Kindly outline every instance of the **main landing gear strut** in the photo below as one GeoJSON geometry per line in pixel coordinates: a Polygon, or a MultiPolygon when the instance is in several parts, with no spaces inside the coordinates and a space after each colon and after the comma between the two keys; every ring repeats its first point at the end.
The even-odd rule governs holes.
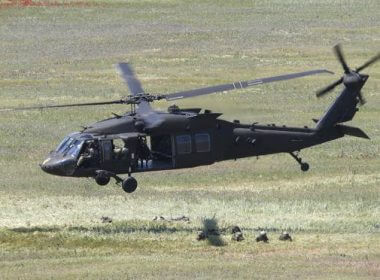
{"type": "Polygon", "coordinates": [[[309,164],[305,162],[302,162],[302,158],[299,157],[299,152],[290,152],[289,154],[300,164],[301,170],[305,172],[309,170],[309,164]]]}
{"type": "Polygon", "coordinates": [[[110,181],[111,177],[115,179],[117,184],[121,184],[123,190],[128,193],[131,193],[135,191],[137,187],[137,180],[129,174],[127,178],[125,179],[120,178],[119,176],[114,173],[107,171],[103,170],[100,170],[96,171],[96,176],[94,177],[97,184],[102,186],[107,185],[110,181]]]}

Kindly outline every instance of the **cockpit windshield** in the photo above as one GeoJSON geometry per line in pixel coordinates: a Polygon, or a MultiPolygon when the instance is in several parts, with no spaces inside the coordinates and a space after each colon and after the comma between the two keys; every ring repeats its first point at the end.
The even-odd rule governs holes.
{"type": "Polygon", "coordinates": [[[80,150],[84,141],[82,140],[78,140],[68,136],[66,137],[65,137],[55,150],[55,152],[59,153],[65,155],[63,156],[69,155],[75,158],[78,157],[80,150]]]}
{"type": "Polygon", "coordinates": [[[65,137],[63,141],[59,144],[55,151],[55,152],[59,153],[63,153],[68,150],[71,146],[71,145],[74,141],[74,139],[70,137],[65,137]]]}
{"type": "Polygon", "coordinates": [[[55,150],[55,152],[61,152],[64,147],[65,147],[67,142],[71,139],[73,138],[71,138],[67,136],[68,137],[65,137],[57,147],[55,150]]]}
{"type": "Polygon", "coordinates": [[[83,140],[73,140],[75,141],[71,142],[67,149],[64,150],[64,155],[69,155],[73,157],[73,158],[77,158],[81,149],[82,146],[84,142],[83,140]]]}

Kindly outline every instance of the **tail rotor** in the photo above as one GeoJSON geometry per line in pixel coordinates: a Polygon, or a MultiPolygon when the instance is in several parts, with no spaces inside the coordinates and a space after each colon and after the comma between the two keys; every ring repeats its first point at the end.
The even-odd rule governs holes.
{"type": "MultiPolygon", "coordinates": [[[[350,87],[354,88],[356,87],[360,89],[361,87],[368,78],[368,75],[361,75],[360,72],[380,59],[380,53],[375,56],[359,67],[354,70],[350,69],[347,64],[343,54],[341,46],[339,44],[333,47],[334,52],[344,71],[344,75],[336,81],[318,91],[317,91],[316,95],[318,98],[323,96],[335,89],[335,87],[343,83],[346,87],[350,87]]],[[[366,102],[360,90],[359,90],[357,94],[358,100],[361,106],[366,102]]]]}

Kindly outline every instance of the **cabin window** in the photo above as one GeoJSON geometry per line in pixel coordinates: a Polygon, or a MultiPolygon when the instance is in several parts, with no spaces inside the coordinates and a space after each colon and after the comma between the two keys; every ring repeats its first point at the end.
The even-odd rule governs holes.
{"type": "Polygon", "coordinates": [[[190,135],[178,135],[180,136],[176,136],[176,138],[177,150],[178,154],[187,154],[191,153],[191,139],[190,135]]]}
{"type": "Polygon", "coordinates": [[[105,140],[103,141],[102,142],[103,159],[105,161],[113,160],[112,159],[112,154],[113,150],[112,143],[110,140],[105,140]]]}
{"type": "Polygon", "coordinates": [[[195,141],[196,151],[199,152],[210,152],[210,135],[206,133],[203,133],[199,134],[195,134],[195,141]]]}

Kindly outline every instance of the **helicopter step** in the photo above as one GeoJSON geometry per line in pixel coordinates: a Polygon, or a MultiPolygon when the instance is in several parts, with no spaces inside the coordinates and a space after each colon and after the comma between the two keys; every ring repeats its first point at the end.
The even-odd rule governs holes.
{"type": "Polygon", "coordinates": [[[97,184],[102,186],[107,185],[110,181],[110,179],[111,177],[115,179],[117,184],[118,183],[123,182],[123,179],[116,175],[115,173],[107,171],[108,170],[98,170],[94,173],[96,173],[96,175],[94,178],[97,184]]]}
{"type": "Polygon", "coordinates": [[[298,157],[299,151],[296,153],[292,152],[288,153],[300,164],[301,170],[305,172],[309,170],[309,164],[305,162],[302,162],[302,158],[298,157]]]}
{"type": "Polygon", "coordinates": [[[133,177],[129,175],[126,179],[123,179],[116,174],[115,173],[104,170],[98,170],[96,171],[96,175],[94,178],[97,184],[102,186],[107,185],[110,181],[111,177],[115,179],[117,184],[121,183],[122,188],[125,192],[130,193],[134,192],[136,190],[138,183],[137,185],[137,180],[133,177]]]}

